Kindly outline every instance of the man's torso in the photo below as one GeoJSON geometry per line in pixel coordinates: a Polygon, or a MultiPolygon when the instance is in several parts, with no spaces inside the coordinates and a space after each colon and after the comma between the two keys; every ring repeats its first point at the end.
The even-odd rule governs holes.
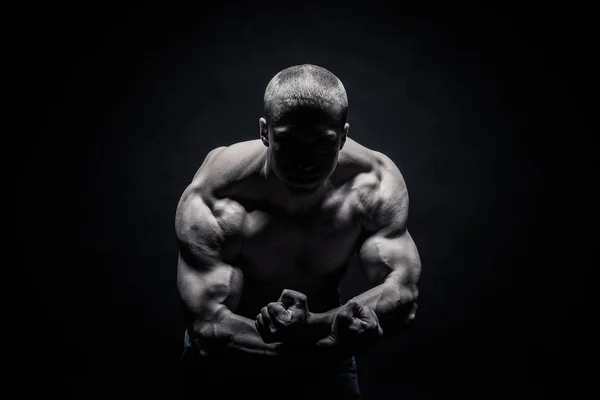
{"type": "Polygon", "coordinates": [[[265,304],[277,300],[283,289],[297,290],[307,295],[309,308],[312,312],[324,312],[339,305],[338,285],[361,240],[364,231],[363,218],[365,198],[376,189],[380,177],[378,154],[349,139],[339,157],[337,168],[330,178],[330,184],[322,200],[305,210],[296,209],[287,202],[285,192],[261,174],[261,165],[266,149],[259,140],[239,143],[216,151],[205,162],[198,172],[192,184],[197,186],[198,190],[227,234],[224,256],[227,262],[241,269],[244,277],[243,292],[237,313],[253,319],[265,304]]]}

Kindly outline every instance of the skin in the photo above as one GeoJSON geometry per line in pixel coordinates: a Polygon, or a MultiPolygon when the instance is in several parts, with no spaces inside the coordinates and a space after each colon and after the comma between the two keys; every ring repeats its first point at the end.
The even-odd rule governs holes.
{"type": "Polygon", "coordinates": [[[307,109],[283,109],[275,124],[259,119],[260,138],[217,148],[209,152],[193,179],[182,195],[176,211],[176,233],[180,251],[177,272],[177,284],[186,315],[191,339],[204,356],[226,350],[269,356],[299,356],[307,347],[322,352],[352,354],[384,337],[393,336],[415,319],[421,264],[416,246],[406,227],[408,212],[408,192],[400,171],[388,157],[361,145],[347,136],[349,124],[340,122],[335,111],[326,112],[307,109]],[[358,256],[359,264],[373,287],[340,307],[337,298],[339,285],[353,256],[358,256]]]}

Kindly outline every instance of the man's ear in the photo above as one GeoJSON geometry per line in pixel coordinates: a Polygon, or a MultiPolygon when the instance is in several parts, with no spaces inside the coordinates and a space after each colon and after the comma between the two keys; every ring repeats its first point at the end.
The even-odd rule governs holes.
{"type": "Polygon", "coordinates": [[[343,127],[339,150],[343,150],[342,149],[345,143],[348,133],[349,128],[349,124],[347,122],[343,127]]]}
{"type": "Polygon", "coordinates": [[[267,147],[269,147],[268,128],[267,123],[265,119],[261,117],[259,120],[260,133],[259,133],[262,143],[267,147]]]}

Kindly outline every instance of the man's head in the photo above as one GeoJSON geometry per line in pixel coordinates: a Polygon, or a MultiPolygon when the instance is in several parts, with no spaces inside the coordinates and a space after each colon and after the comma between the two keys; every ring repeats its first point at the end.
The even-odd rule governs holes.
{"type": "Polygon", "coordinates": [[[338,155],[345,142],[349,126],[346,121],[348,104],[346,92],[342,82],[331,72],[319,66],[305,64],[287,68],[275,75],[268,84],[264,96],[264,118],[260,118],[260,136],[268,151],[271,168],[278,178],[291,189],[300,192],[304,191],[309,192],[318,187],[332,174],[336,167],[338,155]]]}

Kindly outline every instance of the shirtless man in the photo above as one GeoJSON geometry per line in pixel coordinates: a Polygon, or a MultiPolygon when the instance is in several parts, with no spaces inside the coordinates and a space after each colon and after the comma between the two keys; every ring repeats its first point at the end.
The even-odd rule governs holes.
{"type": "Polygon", "coordinates": [[[326,69],[311,64],[289,67],[275,75],[266,88],[264,99],[264,118],[259,118],[260,138],[217,148],[209,152],[190,184],[183,193],[176,211],[176,235],[179,247],[177,283],[186,317],[187,327],[183,361],[186,396],[193,398],[213,390],[219,390],[219,398],[234,398],[238,393],[265,398],[271,395],[277,398],[318,398],[329,395],[336,399],[359,398],[354,357],[357,352],[386,337],[393,337],[415,318],[421,264],[416,246],[407,229],[408,195],[404,180],[396,165],[384,154],[371,150],[348,138],[347,97],[341,81],[326,69]],[[372,288],[342,305],[337,287],[355,253],[372,288]]]}

